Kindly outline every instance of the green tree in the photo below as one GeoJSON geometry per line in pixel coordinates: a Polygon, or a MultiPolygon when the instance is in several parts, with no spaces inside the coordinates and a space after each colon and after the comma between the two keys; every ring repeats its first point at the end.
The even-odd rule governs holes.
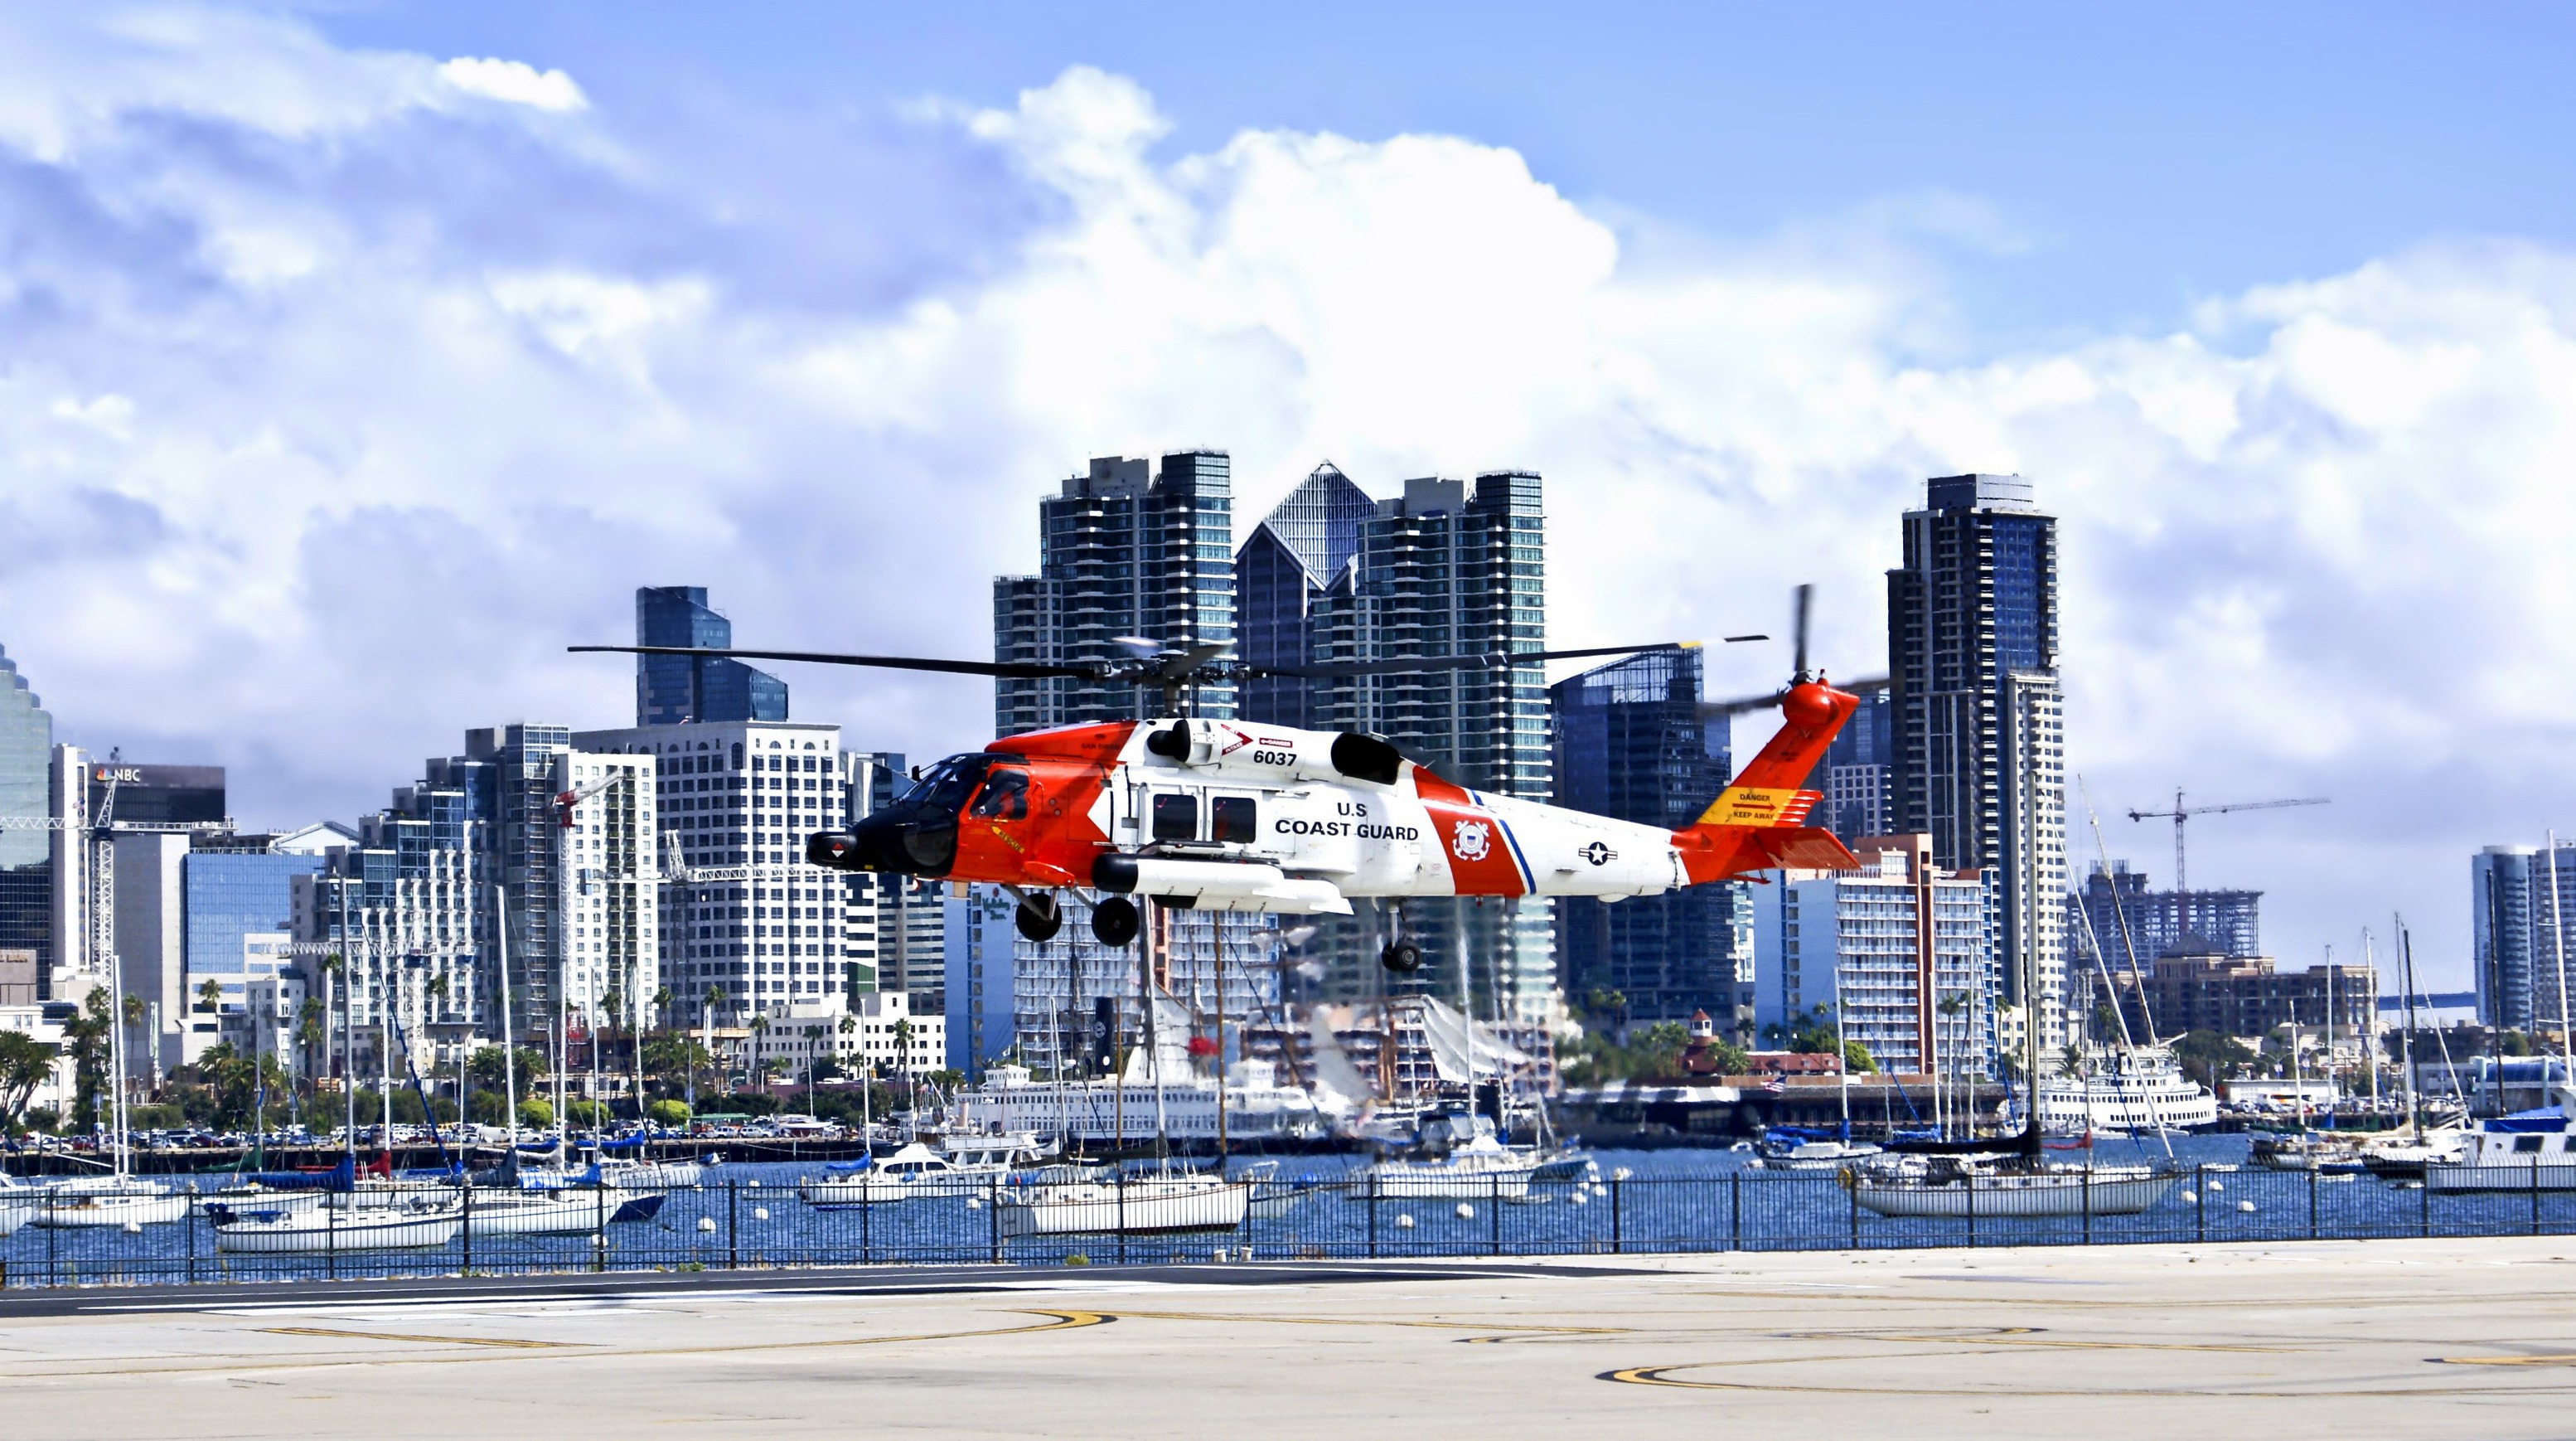
{"type": "Polygon", "coordinates": [[[662,1099],[651,1102],[647,1109],[647,1114],[654,1124],[667,1128],[684,1128],[692,1118],[690,1108],[683,1102],[671,1099],[662,1099]]]}
{"type": "Polygon", "coordinates": [[[532,1097],[521,1100],[518,1107],[518,1123],[523,1128],[537,1130],[551,1129],[554,1123],[554,1113],[552,1107],[542,1099],[532,1097]]]}
{"type": "MultiPolygon", "coordinates": [[[[485,1045],[478,1048],[468,1056],[468,1075],[474,1084],[498,1090],[511,1078],[505,1075],[501,1047],[485,1045]]],[[[548,1075],[544,1053],[533,1048],[520,1047],[513,1050],[515,1082],[522,1094],[529,1091],[548,1075]]]]}
{"type": "Polygon", "coordinates": [[[1848,1041],[1843,1044],[1842,1052],[1845,1069],[1848,1074],[1876,1074],[1879,1069],[1873,1057],[1863,1043],[1856,1041],[1848,1041]]]}
{"type": "Polygon", "coordinates": [[[51,1077],[59,1052],[55,1046],[39,1042],[22,1031],[0,1031],[0,1117],[14,1124],[23,1116],[35,1092],[51,1077]]]}
{"type": "Polygon", "coordinates": [[[2211,1029],[2189,1031],[2173,1045],[2179,1068],[2191,1079],[2214,1090],[2225,1079],[2243,1074],[2260,1061],[2257,1053],[2235,1038],[2211,1029]]]}
{"type": "Polygon", "coordinates": [[[93,988],[72,1017],[63,1023],[65,1042],[74,1064],[75,1093],[72,1120],[74,1131],[86,1133],[94,1129],[99,1118],[99,1096],[105,1083],[110,1037],[114,1025],[107,991],[93,988]]]}
{"type": "Polygon", "coordinates": [[[219,1009],[222,988],[219,982],[210,977],[196,989],[197,1008],[206,1012],[213,1012],[219,1009]]]}

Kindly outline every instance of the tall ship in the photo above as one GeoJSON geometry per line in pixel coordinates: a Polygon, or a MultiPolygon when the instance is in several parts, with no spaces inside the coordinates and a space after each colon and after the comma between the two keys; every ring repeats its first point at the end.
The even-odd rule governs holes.
{"type": "MultiPolygon", "coordinates": [[[[1159,1082],[1133,1073],[1121,1079],[1039,1081],[1024,1067],[1007,1065],[991,1067],[982,1086],[956,1094],[951,1109],[956,1129],[972,1132],[1060,1137],[1072,1144],[1123,1146],[1153,1142],[1158,1136],[1194,1149],[1213,1147],[1219,1138],[1219,1081],[1202,1073],[1168,1074],[1159,1082]]],[[[1223,1137],[1230,1146],[1310,1143],[1328,1138],[1334,1126],[1309,1090],[1279,1085],[1273,1066],[1265,1060],[1243,1058],[1230,1067],[1223,1081],[1223,1137]]]]}
{"type": "Polygon", "coordinates": [[[2043,1130],[2060,1133],[2103,1131],[2138,1133],[2193,1130],[2215,1124],[2218,1104],[2210,1090],[2185,1076],[2167,1052],[2148,1052],[2118,1061],[2110,1074],[2058,1077],[2041,1082],[2037,1106],[2043,1130]]]}

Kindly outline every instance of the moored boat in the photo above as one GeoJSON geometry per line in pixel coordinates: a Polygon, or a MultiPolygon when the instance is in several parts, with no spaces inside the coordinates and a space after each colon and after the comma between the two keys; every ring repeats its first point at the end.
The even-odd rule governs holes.
{"type": "Polygon", "coordinates": [[[997,1203],[997,1223],[1005,1238],[1105,1233],[1160,1234],[1235,1230],[1246,1220],[1255,1186],[1251,1183],[1190,1174],[1154,1174],[1118,1181],[1082,1181],[1014,1187],[1004,1191],[997,1203]]]}
{"type": "Polygon", "coordinates": [[[1951,1218],[2098,1216],[2136,1215],[2150,1209],[2180,1182],[2182,1172],[2153,1166],[2011,1169],[1944,1157],[1921,1166],[1886,1170],[1852,1169],[1843,1174],[1859,1206],[1880,1216],[1951,1218]]]}
{"type": "Polygon", "coordinates": [[[370,1207],[335,1205],[289,1210],[237,1211],[225,1204],[208,1206],[218,1252],[238,1254],[318,1254],[376,1250],[437,1248],[454,1242],[464,1224],[464,1209],[458,1202],[444,1199],[415,1199],[400,1204],[370,1207]]]}

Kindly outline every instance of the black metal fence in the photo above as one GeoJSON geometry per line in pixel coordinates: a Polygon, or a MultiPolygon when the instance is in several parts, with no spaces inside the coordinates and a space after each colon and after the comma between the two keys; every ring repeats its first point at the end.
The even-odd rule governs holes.
{"type": "Polygon", "coordinates": [[[643,1198],[615,1191],[580,1191],[539,1218],[510,1215],[511,1193],[461,1193],[441,1185],[370,1188],[354,1197],[291,1193],[249,1201],[179,1195],[176,1218],[123,1220],[79,1202],[24,1211],[0,1248],[0,1285],[35,1286],[925,1263],[1060,1265],[1121,1262],[1607,1255],[1700,1252],[2576,1234],[2576,1166],[2523,1168],[2492,1189],[2460,1194],[2411,1182],[2209,1164],[2161,1173],[2144,1199],[2116,1174],[2059,1191],[2056,1214],[2013,1214],[2028,1204],[1989,1178],[1952,1192],[1933,1215],[1882,1216],[1865,1191],[1840,1174],[1766,1172],[1533,1184],[1511,1177],[1431,1184],[1353,1177],[1245,1182],[1176,1202],[1149,1177],[1121,1178],[1078,1194],[994,1178],[872,1191],[849,1181],[810,1186],[738,1178],[643,1198]]]}

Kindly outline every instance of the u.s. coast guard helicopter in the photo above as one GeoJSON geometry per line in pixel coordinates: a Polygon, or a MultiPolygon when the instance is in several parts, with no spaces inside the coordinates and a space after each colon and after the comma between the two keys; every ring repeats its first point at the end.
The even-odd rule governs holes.
{"type": "MultiPolygon", "coordinates": [[[[1465,896],[1645,896],[1783,866],[1848,867],[1857,861],[1829,831],[1804,824],[1818,797],[1804,782],[1873,680],[1838,690],[1806,665],[1807,587],[1799,587],[1794,677],[1775,694],[1702,706],[1704,716],[1778,706],[1784,725],[1693,823],[1675,831],[1467,789],[1406,758],[1380,737],[1179,715],[1181,692],[1197,686],[1267,677],[1323,678],[1496,668],[1559,659],[1687,649],[1695,642],[1273,666],[1218,659],[1220,646],[1170,651],[1139,640],[1128,657],[1095,663],[1049,664],[759,650],[577,645],[575,651],[814,662],[1009,678],[1068,678],[1160,686],[1168,719],[1079,725],[1003,738],[929,767],[897,801],[842,831],[812,834],[806,858],[821,867],[1003,885],[1017,896],[1019,932],[1042,942],[1061,929],[1060,890],[1091,892],[1093,932],[1104,945],[1125,946],[1139,931],[1138,896],[1175,908],[1349,915],[1353,899],[1465,896]]],[[[1381,956],[1390,971],[1417,970],[1420,951],[1398,938],[1381,956]]]]}

